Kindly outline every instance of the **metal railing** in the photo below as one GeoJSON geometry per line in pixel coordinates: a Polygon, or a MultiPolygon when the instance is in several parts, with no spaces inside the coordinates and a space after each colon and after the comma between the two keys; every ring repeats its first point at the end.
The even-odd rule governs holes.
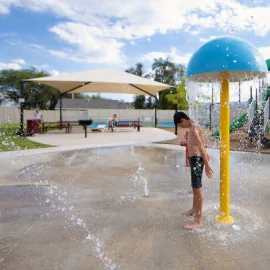
{"type": "Polygon", "coordinates": [[[264,131],[265,131],[268,124],[269,118],[269,102],[270,98],[269,97],[264,108],[264,131]]]}
{"type": "Polygon", "coordinates": [[[250,104],[247,112],[248,116],[247,129],[250,130],[251,124],[252,124],[255,113],[255,100],[253,99],[250,104]]]}

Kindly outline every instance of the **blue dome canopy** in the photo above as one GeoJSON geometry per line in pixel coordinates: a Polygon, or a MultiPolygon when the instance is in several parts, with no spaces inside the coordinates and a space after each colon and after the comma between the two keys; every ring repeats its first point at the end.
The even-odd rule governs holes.
{"type": "Polygon", "coordinates": [[[222,37],[211,40],[198,49],[191,58],[187,67],[186,75],[189,79],[203,82],[208,81],[219,80],[222,72],[228,72],[228,79],[231,81],[251,80],[255,77],[264,77],[268,71],[266,63],[263,57],[255,47],[250,43],[242,39],[233,37],[222,37]]]}

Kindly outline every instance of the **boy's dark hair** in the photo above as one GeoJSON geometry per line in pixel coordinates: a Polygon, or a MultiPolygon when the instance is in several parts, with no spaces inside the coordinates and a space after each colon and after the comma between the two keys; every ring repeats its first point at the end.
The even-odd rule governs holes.
{"type": "Polygon", "coordinates": [[[190,120],[189,116],[182,112],[176,112],[174,115],[174,124],[177,125],[180,121],[182,119],[190,120]]]}

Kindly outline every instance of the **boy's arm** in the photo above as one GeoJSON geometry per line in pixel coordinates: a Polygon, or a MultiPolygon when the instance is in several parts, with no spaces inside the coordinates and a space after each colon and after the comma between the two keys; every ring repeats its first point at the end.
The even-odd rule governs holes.
{"type": "Polygon", "coordinates": [[[198,146],[204,162],[207,176],[210,178],[213,176],[213,171],[211,167],[210,167],[208,155],[207,154],[202,140],[200,136],[197,128],[195,127],[193,127],[191,128],[194,133],[194,137],[198,146]]]}

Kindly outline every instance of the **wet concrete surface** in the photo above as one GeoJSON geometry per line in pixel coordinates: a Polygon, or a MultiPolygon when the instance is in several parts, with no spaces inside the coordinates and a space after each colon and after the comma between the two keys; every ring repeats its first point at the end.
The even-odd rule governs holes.
{"type": "Polygon", "coordinates": [[[225,225],[216,222],[215,217],[219,212],[219,150],[208,150],[212,158],[211,163],[215,172],[214,179],[208,180],[204,175],[203,180],[204,208],[204,228],[188,231],[181,227],[191,219],[180,214],[192,205],[189,170],[184,168],[185,152],[176,147],[167,150],[165,146],[148,147],[131,145],[119,147],[88,149],[55,153],[48,153],[24,157],[2,159],[0,165],[1,178],[0,187],[1,220],[0,225],[0,269],[161,269],[269,269],[270,265],[269,221],[270,185],[270,155],[235,152],[231,152],[231,214],[235,220],[235,224],[225,225]]]}

